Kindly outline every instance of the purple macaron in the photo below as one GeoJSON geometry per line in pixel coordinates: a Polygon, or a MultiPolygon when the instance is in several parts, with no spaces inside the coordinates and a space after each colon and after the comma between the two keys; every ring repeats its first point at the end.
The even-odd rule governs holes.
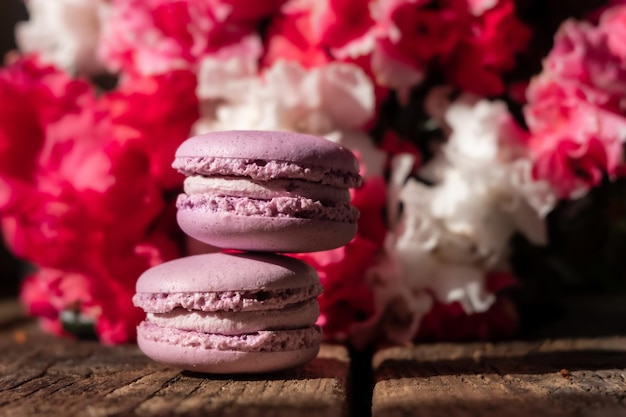
{"type": "Polygon", "coordinates": [[[144,272],[137,282],[133,303],[147,313],[146,319],[137,328],[138,345],[144,353],[155,361],[193,371],[211,373],[253,373],[277,371],[306,363],[317,355],[321,340],[321,331],[315,323],[319,315],[317,297],[322,291],[318,276],[314,269],[299,260],[275,254],[225,253],[213,253],[182,258],[161,264],[144,272]]]}
{"type": "Polygon", "coordinates": [[[277,252],[308,252],[332,249],[348,243],[357,232],[358,210],[350,204],[350,189],[361,185],[357,158],[347,149],[321,137],[289,132],[254,131],[227,131],[209,133],[188,139],[177,149],[173,167],[187,176],[183,192],[177,200],[177,221],[184,232],[200,241],[222,248],[242,250],[277,252]]]}

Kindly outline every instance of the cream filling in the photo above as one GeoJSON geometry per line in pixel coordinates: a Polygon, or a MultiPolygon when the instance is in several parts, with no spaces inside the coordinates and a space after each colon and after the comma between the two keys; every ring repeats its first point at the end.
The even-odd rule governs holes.
{"type": "Polygon", "coordinates": [[[329,186],[299,180],[277,179],[269,181],[254,181],[246,178],[234,177],[208,177],[196,175],[186,177],[184,184],[184,192],[189,195],[207,194],[240,197],[248,197],[267,200],[279,197],[302,197],[334,204],[341,202],[350,203],[350,193],[348,189],[329,186]]]}
{"type": "Polygon", "coordinates": [[[317,299],[312,299],[279,309],[252,311],[240,311],[236,312],[228,311],[207,312],[178,308],[166,313],[147,313],[147,322],[164,327],[197,332],[228,335],[251,333],[264,330],[281,330],[301,328],[313,325],[317,321],[320,311],[317,299]]]}

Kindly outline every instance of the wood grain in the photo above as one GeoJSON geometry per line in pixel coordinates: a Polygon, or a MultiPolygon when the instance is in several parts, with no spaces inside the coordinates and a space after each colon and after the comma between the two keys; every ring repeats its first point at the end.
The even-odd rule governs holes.
{"type": "Polygon", "coordinates": [[[281,373],[236,377],[231,376],[215,377],[184,372],[157,364],[149,360],[133,345],[106,347],[94,341],[75,341],[44,335],[34,323],[21,321],[17,325],[0,327],[0,416],[171,416],[217,415],[222,416],[292,416],[297,415],[333,417],[346,415],[348,410],[347,393],[349,362],[347,350],[342,346],[324,345],[316,359],[303,367],[281,373]]]}
{"type": "Polygon", "coordinates": [[[18,303],[0,303],[0,416],[262,416],[369,416],[443,416],[447,417],[472,416],[626,416],[626,339],[621,308],[609,304],[626,305],[622,297],[593,304],[601,314],[592,320],[593,313],[570,313],[562,328],[554,322],[540,332],[541,337],[531,340],[496,343],[445,343],[414,345],[383,349],[371,356],[362,353],[349,358],[347,349],[337,345],[324,345],[318,357],[306,366],[282,373],[240,377],[215,377],[184,372],[157,364],[147,358],[133,345],[106,347],[95,341],[76,341],[45,335],[32,321],[25,319],[18,303]]]}
{"type": "Polygon", "coordinates": [[[373,416],[401,416],[418,415],[426,417],[435,416],[530,416],[534,414],[542,416],[626,416],[626,337],[605,337],[600,338],[561,339],[493,344],[436,344],[389,348],[378,352],[373,359],[375,382],[372,402],[373,416]]]}

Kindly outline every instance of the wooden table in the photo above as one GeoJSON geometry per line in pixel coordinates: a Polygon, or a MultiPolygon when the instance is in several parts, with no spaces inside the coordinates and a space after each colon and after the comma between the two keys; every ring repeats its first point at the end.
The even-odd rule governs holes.
{"type": "Polygon", "coordinates": [[[350,355],[345,347],[337,345],[324,345],[318,358],[304,367],[283,373],[248,377],[211,377],[183,372],[151,362],[133,345],[105,347],[93,341],[73,341],[44,335],[32,321],[20,316],[18,303],[8,301],[0,302],[0,416],[160,416],[205,415],[234,416],[447,416],[626,416],[626,328],[626,298],[617,298],[607,302],[601,300],[595,307],[609,316],[596,322],[590,319],[593,314],[573,309],[559,325],[545,328],[540,338],[499,343],[427,344],[382,349],[371,356],[363,354],[350,355]],[[595,324],[588,333],[575,323],[595,324]],[[615,334],[606,333],[607,328],[616,329],[615,334]]]}

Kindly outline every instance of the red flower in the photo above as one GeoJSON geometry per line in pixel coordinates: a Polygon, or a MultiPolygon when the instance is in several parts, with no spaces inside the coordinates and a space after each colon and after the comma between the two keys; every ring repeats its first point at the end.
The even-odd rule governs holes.
{"type": "Polygon", "coordinates": [[[331,61],[331,56],[319,41],[317,22],[313,18],[313,10],[325,4],[321,2],[317,3],[308,2],[298,3],[292,7],[286,8],[283,13],[275,17],[271,22],[267,32],[265,51],[262,61],[263,67],[270,67],[279,60],[296,61],[305,68],[311,68],[324,65],[331,61]]]}
{"type": "Polygon", "coordinates": [[[60,335],[71,335],[73,323],[67,320],[77,321],[81,320],[83,325],[94,330],[103,344],[115,344],[134,341],[136,325],[144,318],[144,312],[133,306],[132,301],[137,277],[145,270],[157,264],[174,258],[179,255],[171,240],[160,234],[154,234],[144,241],[130,247],[109,248],[106,252],[91,253],[90,263],[76,273],[66,269],[42,268],[27,278],[22,285],[21,298],[30,314],[38,317],[44,330],[60,335]]]}
{"type": "Polygon", "coordinates": [[[517,310],[514,303],[506,297],[499,297],[487,312],[467,315],[458,303],[448,305],[436,302],[428,313],[423,318],[417,335],[415,339],[421,341],[448,341],[455,342],[471,340],[493,340],[511,338],[519,332],[519,320],[517,310]]]}
{"type": "MultiPolygon", "coordinates": [[[[433,307],[422,319],[419,330],[415,338],[417,340],[448,341],[489,340],[510,338],[516,335],[519,329],[519,319],[517,309],[513,301],[504,295],[499,295],[494,304],[485,313],[466,314],[459,303],[446,304],[435,301],[433,307]]],[[[496,271],[488,273],[486,280],[486,289],[491,292],[496,293],[511,287],[516,286],[518,282],[514,276],[505,272],[496,271]]]]}
{"type": "Polygon", "coordinates": [[[486,11],[481,15],[473,19],[453,52],[443,60],[443,66],[451,81],[463,90],[485,96],[491,96],[500,94],[504,92],[504,84],[502,80],[502,74],[514,68],[516,55],[524,50],[530,40],[532,33],[515,15],[515,6],[513,0],[501,0],[497,6],[486,11]]]}
{"type": "Polygon", "coordinates": [[[265,66],[270,66],[278,60],[283,59],[296,61],[307,68],[323,65],[336,58],[334,50],[340,49],[358,39],[365,36],[375,23],[370,11],[371,0],[300,0],[287,3],[282,9],[282,13],[274,18],[271,23],[268,32],[267,51],[263,62],[265,66]]]}
{"type": "Polygon", "coordinates": [[[189,71],[173,71],[166,74],[150,77],[130,77],[124,80],[118,89],[105,97],[105,103],[109,108],[113,129],[113,135],[120,141],[134,147],[148,156],[149,174],[163,190],[181,188],[183,177],[170,167],[176,148],[189,136],[193,123],[199,119],[199,108],[198,99],[195,93],[196,77],[189,71]]]}
{"type": "Polygon", "coordinates": [[[244,22],[249,21],[256,22],[264,18],[272,15],[278,12],[280,8],[287,0],[265,0],[261,1],[257,0],[210,0],[210,1],[215,9],[219,9],[220,7],[228,11],[228,19],[237,22],[244,22]]]}
{"type": "Polygon", "coordinates": [[[359,231],[354,239],[344,247],[328,251],[294,255],[312,265],[319,273],[324,292],[319,298],[321,311],[319,324],[323,327],[325,335],[330,338],[344,338],[354,324],[365,321],[374,314],[374,305],[373,294],[365,279],[366,272],[376,261],[376,255],[381,250],[386,233],[383,215],[383,210],[386,200],[386,188],[382,178],[371,178],[366,180],[361,188],[355,190],[352,203],[360,210],[359,231]]]}
{"type": "Polygon", "coordinates": [[[347,44],[365,35],[372,27],[375,23],[370,11],[373,1],[371,0],[325,0],[323,1],[313,0],[317,7],[319,7],[319,12],[314,21],[314,28],[317,32],[317,41],[320,44],[332,49],[341,48],[347,44]],[[325,6],[321,7],[324,2],[325,6]]]}
{"type": "Polygon", "coordinates": [[[392,130],[387,130],[379,147],[388,154],[387,169],[390,169],[391,161],[395,155],[406,153],[410,154],[414,157],[415,163],[414,169],[421,164],[421,154],[415,145],[409,140],[401,138],[392,130]]]}
{"type": "MultiPolygon", "coordinates": [[[[144,314],[131,304],[136,279],[145,269],[180,255],[178,244],[163,216],[173,217],[172,211],[165,212],[161,186],[178,187],[183,178],[168,180],[165,171],[173,172],[170,166],[173,150],[186,136],[197,111],[194,92],[195,82],[192,76],[175,74],[133,83],[136,93],[130,88],[98,100],[89,89],[69,88],[86,86],[50,69],[41,80],[19,84],[19,77],[3,79],[5,91],[22,93],[24,112],[34,120],[38,136],[29,138],[36,146],[25,144],[32,162],[23,173],[0,172],[0,203],[3,231],[8,245],[16,255],[35,264],[39,270],[25,281],[22,291],[22,299],[31,313],[40,317],[45,328],[56,333],[65,333],[64,324],[68,315],[92,324],[103,343],[118,343],[134,339],[135,326],[144,314]]],[[[7,147],[2,155],[8,159],[20,155],[19,148],[7,147]]],[[[1,129],[12,121],[2,120],[1,129]]]]}
{"type": "Polygon", "coordinates": [[[44,131],[48,123],[55,122],[65,114],[78,112],[84,102],[92,97],[91,87],[85,81],[74,80],[55,68],[41,63],[35,57],[26,57],[18,60],[6,68],[0,70],[0,177],[10,177],[26,181],[31,181],[37,158],[44,141],[44,131]]]}
{"type": "MultiPolygon", "coordinates": [[[[590,137],[584,144],[575,140],[562,137],[557,139],[555,145],[550,151],[537,155],[533,172],[534,176],[548,181],[556,187],[562,197],[575,197],[600,184],[605,176],[615,174],[618,167],[618,164],[610,165],[607,147],[598,138],[590,137]]],[[[613,154],[622,152],[620,143],[615,142],[612,147],[613,154]]],[[[541,140],[541,136],[537,136],[533,140],[541,140]]]]}
{"type": "Polygon", "coordinates": [[[454,8],[443,7],[438,9],[428,9],[429,2],[410,2],[398,2],[396,7],[390,11],[390,15],[382,18],[384,20],[389,19],[392,26],[398,31],[397,40],[391,34],[383,40],[383,44],[390,54],[409,64],[421,66],[421,64],[439,56],[444,56],[450,53],[461,37],[463,28],[467,25],[467,13],[454,8]]]}
{"type": "Polygon", "coordinates": [[[255,29],[254,25],[259,22],[250,19],[258,19],[273,11],[280,5],[280,1],[264,1],[255,3],[254,7],[246,11],[233,7],[253,2],[241,0],[222,1],[186,0],[113,0],[111,6],[111,14],[104,28],[100,44],[101,61],[113,71],[122,71],[126,73],[146,75],[162,74],[179,69],[195,69],[200,59],[206,54],[213,53],[221,48],[235,43],[255,29]]]}

